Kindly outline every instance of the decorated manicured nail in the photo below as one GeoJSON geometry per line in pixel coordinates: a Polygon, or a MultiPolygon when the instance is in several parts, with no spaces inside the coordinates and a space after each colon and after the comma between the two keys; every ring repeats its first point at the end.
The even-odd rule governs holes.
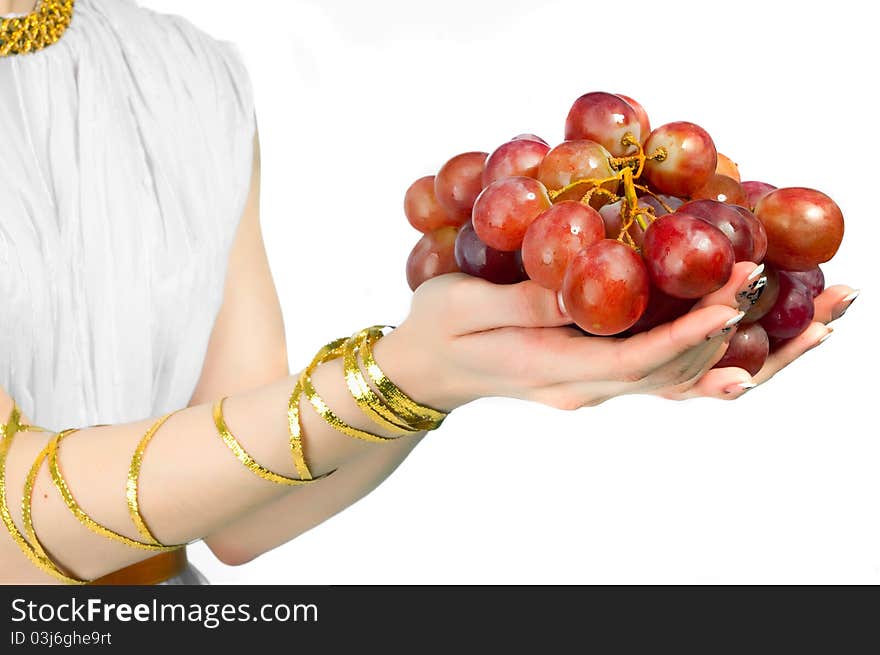
{"type": "Polygon", "coordinates": [[[856,290],[840,301],[832,312],[832,320],[836,320],[843,316],[860,293],[860,290],[856,290]]]}
{"type": "Polygon", "coordinates": [[[570,317],[566,309],[561,291],[557,291],[557,297],[558,307],[563,316],[570,317]]]}
{"type": "Polygon", "coordinates": [[[744,393],[749,390],[757,386],[757,384],[750,382],[741,382],[727,387],[724,389],[724,393],[729,395],[734,394],[739,394],[744,393]]]}
{"type": "Polygon", "coordinates": [[[817,341],[816,345],[822,344],[824,342],[830,337],[833,331],[833,330],[829,328],[827,332],[817,341]]]}
{"type": "Polygon", "coordinates": [[[765,268],[764,263],[761,263],[751,272],[747,279],[749,281],[753,280],[758,277],[762,274],[765,268]]]}
{"type": "Polygon", "coordinates": [[[705,337],[709,340],[730,332],[736,324],[740,322],[745,315],[745,312],[741,311],[736,315],[728,320],[721,328],[710,334],[705,337]]]}
{"type": "MultiPolygon", "coordinates": [[[[766,288],[768,279],[766,275],[761,275],[755,279],[750,278],[752,281],[737,294],[738,308],[743,311],[747,311],[752,306],[757,303],[766,288]]],[[[759,273],[763,271],[763,263],[759,268],[759,273]]]]}

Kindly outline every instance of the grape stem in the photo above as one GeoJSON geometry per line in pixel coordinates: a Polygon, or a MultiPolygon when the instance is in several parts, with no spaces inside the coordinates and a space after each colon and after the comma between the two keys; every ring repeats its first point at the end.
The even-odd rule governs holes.
{"type": "Polygon", "coordinates": [[[647,160],[664,161],[668,155],[666,149],[661,146],[649,155],[645,154],[642,144],[628,131],[621,139],[621,144],[625,147],[633,146],[638,150],[635,154],[618,157],[609,157],[608,162],[615,174],[605,178],[585,178],[576,180],[556,190],[549,191],[549,196],[552,202],[557,202],[563,195],[580,186],[588,186],[587,190],[581,197],[580,202],[589,205],[595,194],[605,195],[609,202],[621,201],[621,229],[618,240],[638,251],[634,238],[629,232],[635,222],[644,231],[656,217],[652,207],[639,205],[637,190],[649,194],[670,214],[673,210],[645,185],[634,183],[642,174],[647,160]],[[616,183],[615,192],[605,187],[611,183],[616,183]],[[617,195],[617,190],[622,183],[623,189],[622,197],[617,195]]]}

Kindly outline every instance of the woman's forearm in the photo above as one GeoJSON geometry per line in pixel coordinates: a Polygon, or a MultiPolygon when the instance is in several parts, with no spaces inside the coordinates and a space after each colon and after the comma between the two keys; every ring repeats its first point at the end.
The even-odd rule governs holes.
{"type": "MultiPolygon", "coordinates": [[[[292,488],[262,479],[243,466],[220,437],[212,416],[213,402],[179,410],[165,422],[147,448],[140,475],[139,498],[143,517],[156,538],[164,544],[186,543],[212,533],[283,496],[292,488]]],[[[125,490],[131,457],[142,437],[158,417],[118,425],[82,428],[63,441],[59,450],[62,472],[77,502],[95,521],[133,539],[140,539],[128,512],[125,490]]],[[[148,557],[155,553],[123,545],[88,530],[70,511],[55,488],[45,461],[37,474],[33,497],[33,521],[38,537],[51,557],[77,578],[92,579],[148,557]]],[[[287,403],[298,376],[290,376],[257,389],[229,396],[223,403],[223,415],[230,431],[254,459],[267,469],[288,477],[298,477],[289,446],[287,403]]],[[[331,428],[303,398],[300,404],[305,455],[314,477],[344,468],[370,451],[397,444],[370,443],[346,436],[331,428]]],[[[17,526],[22,529],[20,508],[24,481],[33,462],[52,435],[38,432],[19,432],[10,450],[6,468],[8,504],[17,526]]],[[[337,415],[352,425],[389,437],[363,416],[346,388],[339,360],[320,366],[311,377],[317,390],[337,415]]],[[[0,574],[5,582],[15,582],[24,560],[9,554],[11,540],[5,530],[0,538],[0,574]]],[[[322,502],[320,486],[338,473],[297,489],[315,487],[308,502],[322,502]]],[[[6,418],[12,405],[1,408],[6,418]]],[[[416,434],[401,438],[415,441],[416,434]]]]}

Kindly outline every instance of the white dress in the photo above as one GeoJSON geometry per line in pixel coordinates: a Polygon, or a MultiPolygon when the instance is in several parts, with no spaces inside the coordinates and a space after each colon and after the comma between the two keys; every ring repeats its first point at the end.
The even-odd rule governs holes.
{"type": "MultiPolygon", "coordinates": [[[[250,80],[236,45],[211,37],[183,18],[141,7],[133,0],[76,0],[71,23],[59,41],[35,52],[0,58],[0,383],[36,425],[52,429],[141,420],[187,405],[198,381],[212,328],[221,304],[229,253],[249,188],[255,119],[250,80]]],[[[197,581],[193,569],[177,583],[197,581]]]]}

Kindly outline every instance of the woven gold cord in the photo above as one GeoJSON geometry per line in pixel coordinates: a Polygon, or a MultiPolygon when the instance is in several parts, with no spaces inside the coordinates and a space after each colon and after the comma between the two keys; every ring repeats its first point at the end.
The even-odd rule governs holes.
{"type": "Polygon", "coordinates": [[[66,30],[72,20],[74,8],[74,0],[38,0],[38,6],[29,14],[19,17],[0,18],[0,57],[23,54],[40,50],[58,41],[66,30]]]}
{"type": "Polygon", "coordinates": [[[77,503],[62,474],[58,457],[59,446],[62,440],[71,434],[74,430],[65,430],[55,435],[47,446],[50,473],[53,483],[70,511],[85,527],[99,535],[130,547],[156,552],[166,552],[178,549],[184,545],[163,545],[154,540],[150,543],[140,542],[118,533],[100,524],[91,518],[77,503]]]}
{"type": "MultiPolygon", "coordinates": [[[[80,585],[89,582],[71,577],[63,573],[56,564],[50,560],[40,545],[39,551],[32,545],[18,529],[13,520],[8,504],[5,475],[6,459],[13,440],[17,432],[28,430],[47,431],[37,426],[25,425],[20,424],[20,409],[14,405],[7,424],[0,424],[0,517],[13,540],[27,558],[38,568],[49,575],[64,583],[80,585]]],[[[23,506],[27,500],[28,510],[28,518],[30,518],[30,501],[26,490],[26,496],[23,500],[23,506]]]]}

